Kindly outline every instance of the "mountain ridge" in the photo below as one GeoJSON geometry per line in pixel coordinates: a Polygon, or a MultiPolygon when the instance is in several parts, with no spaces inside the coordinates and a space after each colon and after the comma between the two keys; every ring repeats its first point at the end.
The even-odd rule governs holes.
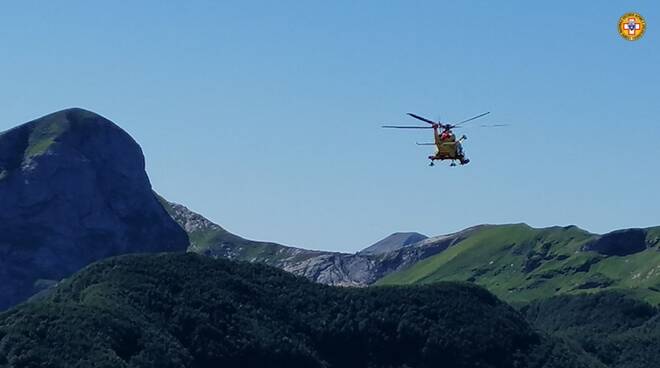
{"type": "Polygon", "coordinates": [[[628,289],[637,293],[644,299],[653,303],[660,303],[660,274],[660,250],[658,246],[658,228],[624,230],[602,235],[595,235],[575,227],[536,229],[523,225],[510,225],[499,228],[491,228],[480,234],[459,244],[448,251],[423,260],[408,269],[387,275],[376,283],[385,284],[428,283],[443,280],[459,280],[475,282],[486,287],[504,299],[513,302],[524,302],[563,293],[571,294],[592,292],[610,289],[628,289]],[[645,236],[643,249],[636,244],[631,249],[622,234],[634,233],[633,241],[638,242],[641,233],[645,236]],[[623,250],[621,254],[612,254],[613,236],[616,240],[614,247],[623,250]]]}
{"type": "Polygon", "coordinates": [[[224,258],[264,263],[293,273],[321,283],[339,286],[366,286],[372,284],[386,274],[407,267],[420,259],[439,253],[480,227],[473,227],[457,233],[425,239],[417,243],[416,248],[411,245],[381,254],[342,253],[338,252],[311,250],[286,246],[276,243],[248,240],[229,232],[220,226],[180,204],[171,203],[161,197],[161,202],[180,226],[190,228],[191,219],[202,226],[198,226],[189,232],[190,244],[189,251],[207,255],[216,258],[224,258]]]}
{"type": "MultiPolygon", "coordinates": [[[[234,235],[223,229],[221,233],[211,230],[202,236],[193,232],[190,236],[195,245],[189,250],[214,257],[260,262],[277,267],[317,282],[342,286],[360,286],[394,284],[423,283],[447,280],[478,282],[505,300],[516,303],[529,301],[559,292],[570,294],[620,288],[633,290],[650,303],[660,303],[660,281],[654,282],[660,273],[660,258],[655,251],[660,243],[660,227],[616,230],[605,234],[595,234],[574,225],[535,228],[523,223],[500,225],[488,224],[472,226],[456,233],[430,237],[394,250],[373,254],[314,251],[265,242],[254,242],[234,235]],[[469,252],[462,254],[461,249],[470,248],[475,239],[486,248],[494,251],[492,259],[481,260],[481,256],[471,256],[469,252]],[[630,280],[634,275],[619,271],[612,273],[611,269],[624,268],[629,264],[641,265],[643,272],[637,278],[653,278],[648,282],[637,283],[630,280]],[[437,273],[446,262],[434,263],[444,257],[453,265],[460,261],[460,267],[448,269],[443,273],[437,273]],[[626,234],[633,234],[637,243],[628,245],[626,234]],[[605,274],[594,269],[607,265],[605,274]],[[640,234],[644,235],[644,248],[640,247],[640,234]],[[407,277],[419,273],[433,276],[407,277]],[[484,281],[490,277],[496,281],[489,283],[484,281]],[[501,281],[493,272],[505,278],[501,281]],[[588,273],[593,265],[594,273],[588,273]],[[449,255],[455,253],[458,258],[449,255]],[[658,264],[653,263],[658,257],[658,264]]],[[[180,204],[182,212],[194,213],[180,204]]]]}

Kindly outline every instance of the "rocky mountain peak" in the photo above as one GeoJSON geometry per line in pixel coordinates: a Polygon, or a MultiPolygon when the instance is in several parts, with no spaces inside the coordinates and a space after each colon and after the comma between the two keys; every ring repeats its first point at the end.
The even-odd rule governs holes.
{"type": "Polygon", "coordinates": [[[359,254],[370,255],[380,254],[392,251],[411,245],[428,238],[428,237],[422,234],[414,232],[396,232],[366,248],[359,252],[359,254]]]}
{"type": "Polygon", "coordinates": [[[168,215],[153,193],[145,169],[145,162],[141,148],[127,133],[109,120],[90,111],[76,108],[60,111],[24,124],[0,134],[0,310],[27,298],[35,291],[33,287],[38,280],[60,280],[96,260],[117,254],[139,252],[184,251],[188,244],[187,235],[168,215]]]}

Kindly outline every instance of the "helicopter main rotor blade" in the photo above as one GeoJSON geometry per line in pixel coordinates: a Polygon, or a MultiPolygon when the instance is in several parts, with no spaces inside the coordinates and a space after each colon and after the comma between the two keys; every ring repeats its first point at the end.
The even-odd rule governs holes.
{"type": "Polygon", "coordinates": [[[437,123],[433,121],[420,116],[412,113],[406,113],[410,116],[417,119],[433,125],[437,124],[437,123]]]}
{"type": "Polygon", "coordinates": [[[462,121],[453,125],[457,126],[466,123],[473,120],[477,119],[486,115],[490,113],[491,112],[486,112],[468,119],[462,121]]]}
{"type": "Polygon", "coordinates": [[[490,128],[503,127],[510,126],[510,124],[491,124],[489,125],[482,125],[479,127],[490,128]]]}
{"type": "Polygon", "coordinates": [[[420,146],[435,145],[435,143],[422,143],[416,142],[416,144],[420,146]]]}
{"type": "Polygon", "coordinates": [[[407,129],[432,129],[432,127],[422,126],[397,126],[387,125],[383,125],[382,128],[388,128],[407,129]]]}

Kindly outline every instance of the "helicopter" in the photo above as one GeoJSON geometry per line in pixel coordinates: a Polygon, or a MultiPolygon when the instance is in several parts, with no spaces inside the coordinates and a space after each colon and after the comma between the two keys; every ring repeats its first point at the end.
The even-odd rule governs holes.
{"type": "MultiPolygon", "coordinates": [[[[463,135],[457,140],[451,129],[460,128],[464,124],[482,117],[489,114],[491,112],[486,112],[454,124],[437,122],[412,113],[407,113],[407,115],[427,123],[431,126],[405,126],[383,125],[382,128],[411,129],[433,129],[434,133],[434,143],[417,143],[417,145],[432,145],[436,146],[436,153],[427,157],[431,160],[429,166],[434,166],[434,161],[451,160],[450,166],[456,166],[456,160],[462,165],[468,164],[471,161],[466,157],[461,144],[467,139],[467,135],[463,135]],[[442,129],[441,133],[438,129],[442,129]]],[[[482,125],[482,127],[496,127],[505,126],[509,124],[496,124],[492,125],[482,125]]]]}

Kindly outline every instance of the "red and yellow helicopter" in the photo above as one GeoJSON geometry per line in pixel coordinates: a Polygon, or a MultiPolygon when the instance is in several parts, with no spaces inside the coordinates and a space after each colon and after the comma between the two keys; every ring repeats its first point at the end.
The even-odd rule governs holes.
{"type": "MultiPolygon", "coordinates": [[[[491,112],[486,112],[454,124],[436,122],[418,115],[409,112],[408,115],[414,118],[430,124],[430,126],[405,126],[383,125],[382,128],[411,129],[433,129],[434,135],[434,143],[417,143],[417,145],[436,145],[436,153],[427,157],[431,160],[430,166],[434,166],[434,160],[451,160],[451,166],[456,166],[455,160],[459,162],[463,166],[471,161],[466,157],[462,147],[462,142],[466,140],[467,136],[463,135],[457,140],[451,129],[460,128],[464,124],[489,114],[491,112]]],[[[482,125],[482,127],[496,127],[505,126],[509,124],[496,124],[492,125],[482,125]]]]}

